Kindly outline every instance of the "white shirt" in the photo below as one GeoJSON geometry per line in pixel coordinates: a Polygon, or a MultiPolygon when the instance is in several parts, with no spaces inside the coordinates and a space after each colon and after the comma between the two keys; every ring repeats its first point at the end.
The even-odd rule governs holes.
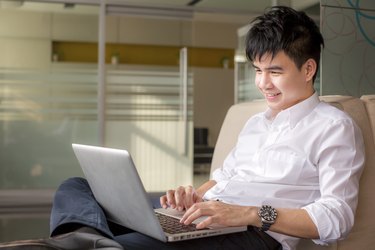
{"type": "MultiPolygon", "coordinates": [[[[236,146],[226,158],[222,167],[214,171],[212,178],[218,183],[205,193],[204,199],[219,199],[227,203],[249,206],[271,205],[276,208],[302,208],[307,211],[319,231],[320,239],[313,241],[318,244],[326,244],[344,238],[352,228],[357,204],[358,185],[364,162],[364,144],[360,130],[348,115],[340,110],[320,101],[316,93],[306,100],[278,113],[274,119],[270,120],[270,110],[256,115],[250,118],[239,135],[236,146]]],[[[298,242],[296,238],[268,231],[270,235],[281,243],[284,249],[294,249],[298,242]]]]}

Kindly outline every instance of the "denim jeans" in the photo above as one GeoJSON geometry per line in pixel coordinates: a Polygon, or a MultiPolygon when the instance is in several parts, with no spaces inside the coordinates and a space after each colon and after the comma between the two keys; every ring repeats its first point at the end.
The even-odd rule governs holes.
{"type": "Polygon", "coordinates": [[[84,225],[94,228],[104,235],[117,241],[127,249],[192,249],[196,250],[201,249],[254,249],[258,250],[265,249],[282,249],[281,245],[275,240],[267,234],[250,227],[247,231],[243,232],[198,239],[169,243],[165,243],[121,226],[112,224],[107,221],[104,211],[95,199],[86,180],[82,178],[76,177],[67,180],[62,183],[56,192],[52,209],[50,224],[51,236],[56,235],[62,227],[69,225],[84,225]]]}

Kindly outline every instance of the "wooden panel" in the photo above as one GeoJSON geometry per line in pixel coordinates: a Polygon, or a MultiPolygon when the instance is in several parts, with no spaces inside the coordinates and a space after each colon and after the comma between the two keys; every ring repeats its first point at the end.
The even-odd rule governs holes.
{"type": "MultiPolygon", "coordinates": [[[[119,64],[125,64],[153,65],[170,66],[178,66],[179,60],[179,53],[180,47],[176,46],[143,45],[126,44],[107,44],[106,49],[106,63],[111,63],[111,56],[116,55],[119,57],[119,64]]],[[[233,68],[234,49],[206,48],[188,47],[189,62],[189,66],[204,67],[213,67],[217,68],[226,67],[223,64],[227,61],[227,68],[233,68]]],[[[59,61],[66,62],[86,62],[93,63],[97,62],[98,54],[97,43],[79,42],[64,42],[54,41],[52,48],[53,52],[59,54],[59,61]]]]}

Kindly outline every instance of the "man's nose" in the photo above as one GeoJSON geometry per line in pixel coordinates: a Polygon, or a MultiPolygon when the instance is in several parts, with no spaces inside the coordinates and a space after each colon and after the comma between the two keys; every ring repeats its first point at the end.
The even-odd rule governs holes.
{"type": "Polygon", "coordinates": [[[258,76],[258,87],[262,89],[267,89],[271,87],[272,85],[270,78],[268,75],[269,74],[264,73],[258,76]]]}

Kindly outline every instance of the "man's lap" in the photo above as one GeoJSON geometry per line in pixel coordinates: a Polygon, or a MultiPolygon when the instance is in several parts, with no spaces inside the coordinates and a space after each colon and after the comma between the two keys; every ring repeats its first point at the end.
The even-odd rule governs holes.
{"type": "Polygon", "coordinates": [[[266,237],[268,238],[260,237],[259,233],[263,234],[265,233],[257,232],[254,228],[244,232],[197,239],[184,241],[165,243],[137,232],[116,236],[115,240],[125,247],[125,249],[133,250],[158,249],[164,250],[187,249],[201,250],[224,249],[228,250],[235,249],[259,250],[264,249],[282,249],[280,245],[268,235],[266,237]]]}
{"type": "Polygon", "coordinates": [[[178,249],[251,249],[259,250],[264,249],[281,249],[280,244],[267,234],[251,227],[247,231],[239,233],[218,236],[171,243],[166,243],[162,242],[108,221],[102,209],[95,199],[86,180],[81,178],[71,178],[62,184],[56,193],[54,205],[51,218],[51,232],[57,231],[61,233],[60,229],[70,223],[91,226],[98,231],[112,238],[115,235],[114,239],[124,246],[127,249],[165,249],[167,250],[178,249]],[[74,221],[70,218],[76,218],[74,221]]]}

